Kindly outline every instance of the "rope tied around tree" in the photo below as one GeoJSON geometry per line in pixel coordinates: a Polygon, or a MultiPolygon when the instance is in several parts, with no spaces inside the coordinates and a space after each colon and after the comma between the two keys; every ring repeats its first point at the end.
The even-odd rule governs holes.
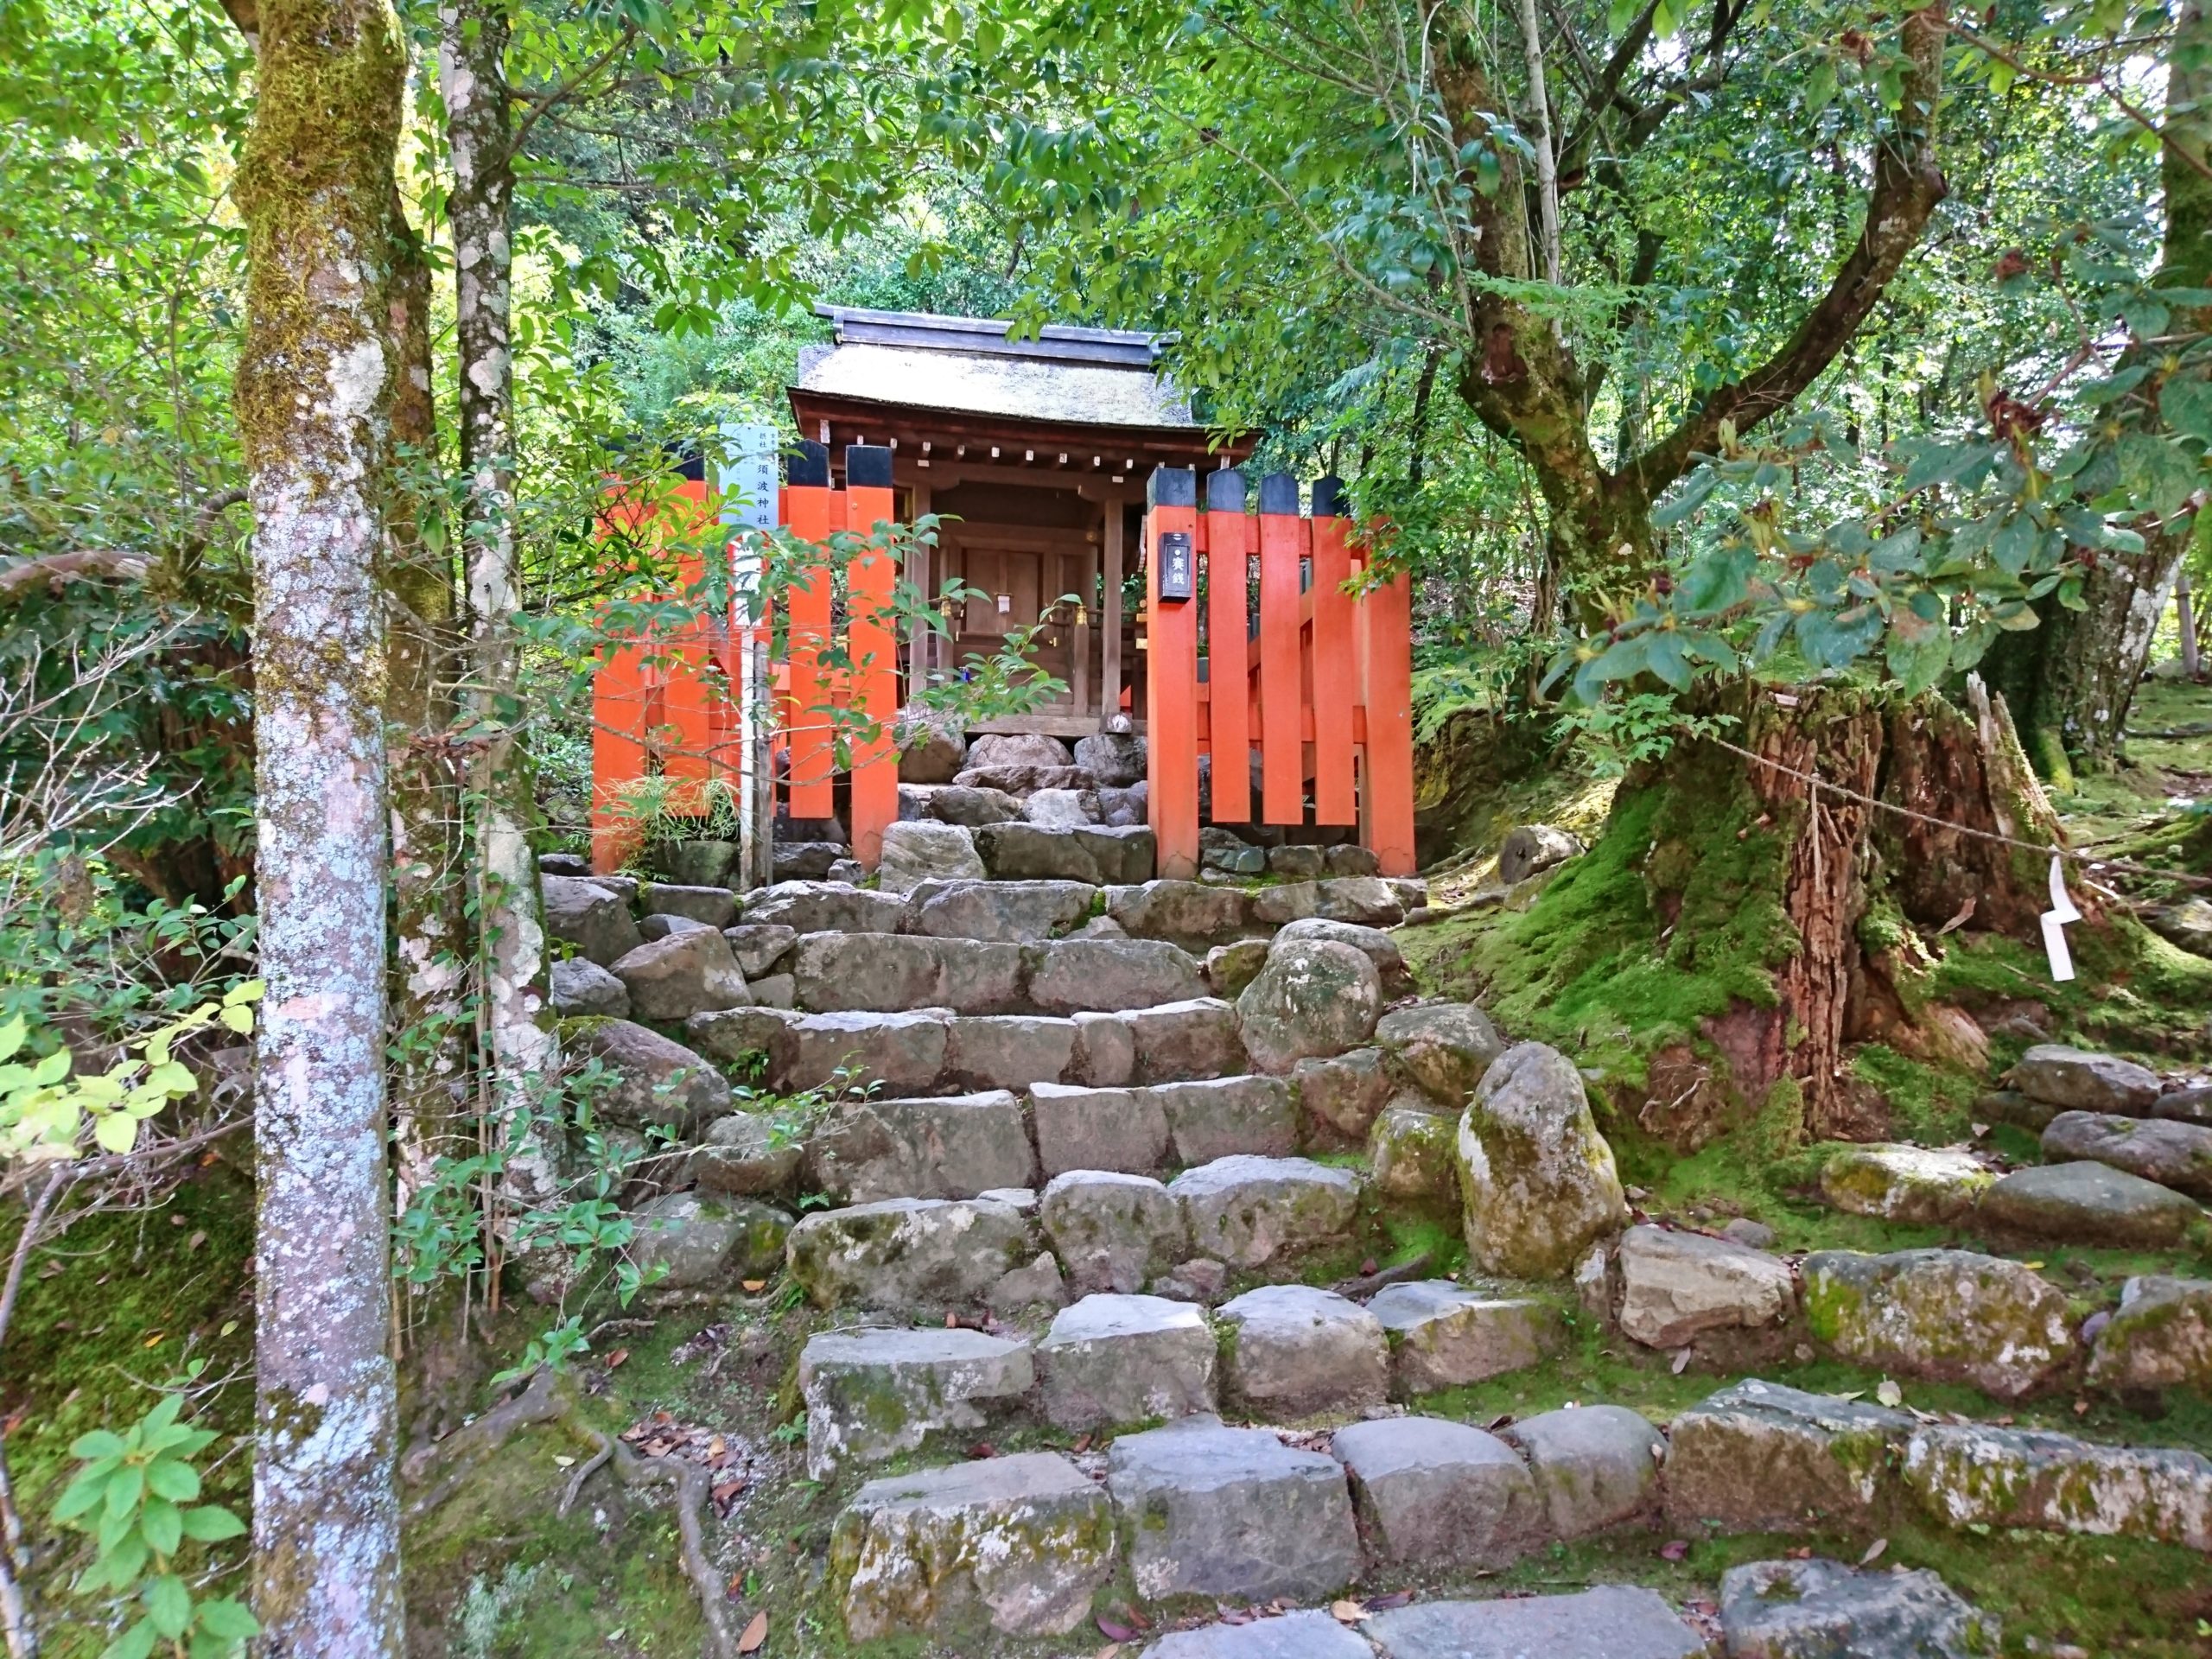
{"type": "Polygon", "coordinates": [[[1825,779],[1816,773],[1802,771],[1711,734],[1695,734],[1700,740],[1806,785],[1815,807],[1822,791],[1969,837],[2072,861],[2094,870],[2119,872],[2173,882],[2196,889],[2212,889],[2212,878],[2157,868],[2129,860],[2099,857],[2088,852],[2054,843],[2038,843],[1999,831],[1968,825],[1906,807],[1825,779]]]}

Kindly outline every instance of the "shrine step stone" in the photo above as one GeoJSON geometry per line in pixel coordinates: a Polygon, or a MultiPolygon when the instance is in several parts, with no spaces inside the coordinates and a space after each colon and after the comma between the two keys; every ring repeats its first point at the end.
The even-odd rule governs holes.
{"type": "Polygon", "coordinates": [[[806,1408],[808,1474],[816,1480],[829,1479],[850,1465],[878,1462],[921,1448],[935,1433],[980,1429],[993,1417],[1019,1406],[1034,1386],[1034,1370],[1029,1344],[963,1328],[868,1329],[818,1333],[809,1339],[800,1355],[798,1380],[806,1408]]]}
{"type": "Polygon", "coordinates": [[[1600,1586],[1577,1593],[1477,1601],[1422,1601],[1379,1614],[1361,1627],[1382,1659],[1702,1659],[1709,1647],[1654,1591],[1635,1586],[1600,1586]]]}
{"type": "Polygon", "coordinates": [[[1012,1637],[1065,1636],[1088,1618],[1093,1597],[1114,1572],[1117,1539],[1107,1495],[1064,1456],[1035,1452],[963,1463],[869,1482],[860,1489],[836,1523],[830,1552],[830,1579],[852,1641],[925,1633],[956,1636],[985,1628],[1012,1637]]]}
{"type": "Polygon", "coordinates": [[[1109,1453],[1107,1484],[1127,1545],[1129,1567],[1139,1594],[1154,1600],[1184,1594],[1264,1600],[1279,1595],[1308,1601],[1326,1597],[1359,1577],[1362,1561],[1345,1477],[1333,1457],[1290,1446],[1268,1430],[1227,1427],[1213,1416],[1192,1416],[1166,1427],[1117,1438],[1109,1453]]]}

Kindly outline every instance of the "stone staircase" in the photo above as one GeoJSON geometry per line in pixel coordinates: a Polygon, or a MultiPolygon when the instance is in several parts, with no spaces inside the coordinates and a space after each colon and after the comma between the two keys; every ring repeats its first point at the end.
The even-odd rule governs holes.
{"type": "MultiPolygon", "coordinates": [[[[550,930],[574,950],[553,980],[573,1049],[601,1060],[612,1080],[600,1111],[618,1134],[673,1135],[683,1155],[628,1195],[659,1293],[706,1292],[785,1271],[819,1315],[797,1363],[810,1476],[849,1491],[830,1547],[829,1589],[849,1639],[1071,1639],[1108,1602],[1186,1624],[1194,1609],[1319,1604],[1408,1570],[1477,1572],[1617,1529],[1866,1534],[1904,1515],[1939,1527],[2122,1534],[2212,1552],[2212,1462],[2197,1454],[1945,1418],[1745,1378],[1661,1427],[1629,1408],[1590,1402],[1488,1427],[1421,1412],[1428,1396],[1540,1365],[1590,1319],[1643,1348],[1745,1370],[1795,1348],[2018,1399],[2101,1375],[2212,1388],[2212,1282],[2152,1279],[2086,1338],[2064,1295],[2026,1263],[1957,1249],[1779,1256],[1758,1240],[1643,1224],[1632,1215],[1572,1063],[1537,1044],[1509,1049],[1478,1007],[1414,1000],[1390,929],[1422,912],[1421,884],[1376,878],[1347,848],[1306,849],[1270,880],[1228,850],[1203,882],[1153,880],[1143,829],[918,818],[892,827],[877,886],[794,879],[755,893],[556,873],[545,880],[550,930]],[[1471,1261],[1459,1279],[1344,1272],[1374,1244],[1382,1205],[1465,1226],[1471,1261]],[[733,1108],[728,1071],[776,1097],[810,1097],[795,1122],[733,1108]],[[981,1434],[1041,1449],[967,1457],[981,1434]]],[[[1156,1659],[1317,1659],[1993,1651],[1995,1625],[1927,1573],[1875,1572],[1814,1558],[1734,1568],[1712,1617],[1688,1619],[1649,1590],[1608,1585],[1573,1595],[1281,1612],[1171,1630],[1143,1649],[1156,1659]],[[1888,1631],[1893,1646],[1790,1646],[1838,1630],[1888,1631]]],[[[1921,1148],[1871,1148],[1829,1173],[1837,1206],[1899,1219],[1986,1212],[2000,1182],[1921,1148]]]]}

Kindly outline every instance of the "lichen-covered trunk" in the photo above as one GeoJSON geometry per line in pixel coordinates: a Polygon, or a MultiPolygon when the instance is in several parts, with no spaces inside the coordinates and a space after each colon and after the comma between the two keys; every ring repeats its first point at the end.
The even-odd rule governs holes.
{"type": "Polygon", "coordinates": [[[493,1107],[501,1122],[510,1196],[524,1203],[548,1193],[553,1177],[553,1145],[527,1128],[558,1061],[555,1040],[544,1018],[547,955],[534,853],[526,836],[531,797],[527,755],[515,734],[522,719],[514,486],[512,357],[511,346],[512,137],[505,64],[510,25],[499,0],[448,0],[440,8],[440,70],[453,175],[448,206],[455,267],[461,459],[466,479],[465,575],[470,637],[471,715],[480,741],[471,772],[485,1040],[493,1067],[493,1107]]]}
{"type": "Polygon", "coordinates": [[[391,429],[394,478],[388,517],[389,686],[386,702],[393,868],[393,1108],[397,1199],[402,1209],[428,1180],[437,1157],[451,1152],[454,1116],[467,1089],[464,875],[461,857],[461,798],[449,739],[456,710],[454,693],[456,596],[444,544],[422,534],[421,492],[435,486],[437,438],[432,396],[429,334],[430,274],[423,247],[395,191],[391,208],[393,246],[387,338],[395,362],[391,429]]]}
{"type": "Polygon", "coordinates": [[[257,876],[261,967],[268,986],[257,1052],[257,1423],[254,1470],[254,1601],[270,1656],[396,1655],[401,1646],[394,1370],[391,1358],[384,1057],[387,875],[383,610],[376,570],[384,539],[391,366],[386,338],[392,179],[404,70],[395,20],[384,0],[264,0],[255,121],[242,158],[237,194],[250,245],[246,327],[237,381],[237,402],[254,516],[257,876]]]}

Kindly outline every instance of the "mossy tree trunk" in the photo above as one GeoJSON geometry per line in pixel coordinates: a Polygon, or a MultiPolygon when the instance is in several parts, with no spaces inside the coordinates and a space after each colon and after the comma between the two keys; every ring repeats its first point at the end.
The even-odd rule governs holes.
{"type": "MultiPolygon", "coordinates": [[[[1903,1021],[1893,984],[1905,967],[1885,949],[1869,950],[1862,925],[1878,903],[1893,909],[1923,939],[1967,925],[2036,942],[2048,900],[2046,853],[2059,834],[2002,706],[1973,683],[1968,710],[1932,695],[1915,699],[1843,686],[1731,687],[1711,709],[1736,718],[1723,739],[1685,741],[1667,760],[1624,786],[1688,791],[1728,805],[1672,819],[1710,834],[1770,838],[1774,855],[1764,864],[1775,891],[1745,899],[1778,906],[1777,944],[1766,964],[1772,997],[1738,1000],[1701,1029],[1726,1071],[1725,1090],[1675,1092],[1681,1078],[1705,1076],[1685,1055],[1655,1063],[1652,1096],[1664,1107],[1646,1125],[1671,1138],[1700,1139],[1721,1116],[1788,1101],[1801,1109],[1803,1132],[1815,1139],[1862,1139],[1881,1128],[1880,1109],[1849,1074],[1850,1046],[1903,1021]],[[2031,843],[2026,848],[1984,838],[1991,834],[2031,843]]],[[[1644,864],[1655,910],[1672,925],[1681,908],[1678,890],[1705,855],[1695,846],[1655,846],[1644,864]]],[[[1928,1034],[1936,1046],[1955,1041],[1948,1027],[1928,1034]]]]}
{"type": "Polygon", "coordinates": [[[531,797],[527,753],[517,735],[522,721],[511,329],[513,128],[505,66],[511,24],[503,0],[445,0],[440,10],[440,73],[454,180],[448,205],[455,260],[461,462],[466,477],[463,550],[470,640],[470,711],[476,750],[470,776],[481,969],[481,1024],[492,1071],[492,1106],[502,1126],[508,1194],[523,1204],[549,1195],[555,1176],[553,1147],[527,1127],[559,1059],[546,1008],[548,957],[534,854],[527,836],[531,797]]]}
{"type": "Polygon", "coordinates": [[[257,818],[261,967],[269,986],[257,1045],[257,1425],[254,1469],[254,1602],[272,1656],[397,1654],[401,1644],[394,1369],[390,1356],[385,1075],[387,842],[383,607],[378,575],[385,529],[392,365],[388,338],[393,170],[404,67],[395,20],[385,0],[264,0],[258,9],[257,101],[235,193],[250,245],[247,317],[236,397],[254,518],[257,818]]]}

